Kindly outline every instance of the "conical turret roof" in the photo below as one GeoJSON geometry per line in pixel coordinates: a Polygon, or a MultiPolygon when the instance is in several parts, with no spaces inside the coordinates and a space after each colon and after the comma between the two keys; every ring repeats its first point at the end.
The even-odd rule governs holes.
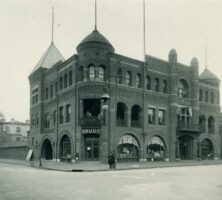
{"type": "Polygon", "coordinates": [[[65,60],[63,56],[61,54],[56,47],[53,42],[51,44],[43,55],[34,68],[31,73],[33,73],[35,71],[40,68],[44,68],[48,69],[58,62],[61,61],[63,62],[65,60]]]}
{"type": "Polygon", "coordinates": [[[94,29],[91,33],[84,38],[77,47],[77,51],[80,47],[81,46],[85,44],[99,43],[101,44],[108,45],[113,51],[114,49],[111,43],[96,29],[94,29]]]}

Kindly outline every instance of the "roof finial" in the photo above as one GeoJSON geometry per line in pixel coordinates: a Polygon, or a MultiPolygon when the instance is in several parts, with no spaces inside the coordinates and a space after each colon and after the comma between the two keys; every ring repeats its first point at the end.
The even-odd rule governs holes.
{"type": "Polygon", "coordinates": [[[51,43],[53,43],[54,39],[54,7],[52,7],[52,34],[51,43]]]}
{"type": "Polygon", "coordinates": [[[145,16],[146,10],[145,0],[143,0],[143,47],[144,61],[146,60],[145,56],[146,58],[146,36],[145,38],[146,34],[146,19],[145,21],[146,17],[146,14],[145,16]]]}
{"type": "Polygon", "coordinates": [[[207,37],[205,40],[205,67],[207,70],[207,64],[208,66],[207,59],[207,37]]]}
{"type": "Polygon", "coordinates": [[[95,30],[97,30],[97,0],[95,0],[95,30]]]}

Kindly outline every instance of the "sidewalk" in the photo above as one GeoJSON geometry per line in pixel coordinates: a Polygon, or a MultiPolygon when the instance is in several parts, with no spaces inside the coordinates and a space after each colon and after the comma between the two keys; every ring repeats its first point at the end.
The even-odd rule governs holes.
{"type": "MultiPolygon", "coordinates": [[[[64,171],[71,172],[83,172],[104,171],[109,171],[109,167],[108,164],[104,163],[96,162],[89,162],[71,163],[61,162],[57,163],[53,161],[43,160],[42,163],[42,167],[39,167],[39,161],[27,161],[23,160],[5,159],[0,158],[0,163],[6,163],[10,164],[28,166],[37,168],[41,169],[50,170],[64,171]]],[[[116,168],[116,170],[123,170],[142,169],[154,168],[171,167],[194,166],[207,165],[215,165],[222,164],[222,160],[206,160],[198,161],[192,160],[190,161],[166,162],[162,161],[156,162],[125,162],[117,163],[116,168]]]]}

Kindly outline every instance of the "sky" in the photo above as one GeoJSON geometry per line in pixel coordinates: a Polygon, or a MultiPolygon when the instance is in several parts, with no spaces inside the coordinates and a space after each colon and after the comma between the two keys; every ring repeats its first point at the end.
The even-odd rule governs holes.
{"type": "MultiPolygon", "coordinates": [[[[1,93],[0,104],[0,112],[2,112],[7,120],[14,119],[20,121],[24,121],[29,118],[29,85],[28,76],[50,44],[51,40],[52,20],[51,15],[53,6],[55,10],[54,43],[66,60],[76,52],[76,47],[86,35],[88,35],[94,28],[94,0],[1,0],[0,7],[0,57],[1,61],[0,70],[0,89],[1,93]]],[[[222,11],[222,0],[146,0],[146,53],[153,56],[166,60],[168,59],[168,53],[172,48],[176,49],[178,56],[178,62],[189,65],[192,58],[196,56],[199,61],[199,69],[200,73],[204,70],[206,63],[209,70],[210,70],[220,78],[222,75],[222,11]],[[207,42],[207,58],[206,55],[206,40],[207,42]]],[[[97,0],[97,25],[98,29],[113,45],[116,53],[140,60],[143,60],[143,18],[142,10],[143,0],[97,0]]]]}

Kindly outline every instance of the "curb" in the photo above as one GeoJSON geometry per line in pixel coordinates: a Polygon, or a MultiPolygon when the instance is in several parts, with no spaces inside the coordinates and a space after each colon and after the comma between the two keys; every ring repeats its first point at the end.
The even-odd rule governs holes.
{"type": "Polygon", "coordinates": [[[62,169],[46,167],[43,166],[41,167],[38,166],[38,162],[36,166],[35,163],[17,163],[4,160],[2,162],[0,158],[0,163],[5,163],[13,165],[25,166],[30,167],[37,169],[47,170],[51,171],[70,172],[77,172],[75,173],[84,172],[103,172],[107,171],[108,172],[118,171],[129,170],[140,170],[149,169],[167,168],[174,167],[185,167],[198,166],[217,165],[222,165],[222,162],[215,162],[211,163],[209,162],[191,163],[182,163],[174,165],[160,165],[146,166],[130,167],[111,169],[84,169],[80,168],[72,169],[62,169]]]}

